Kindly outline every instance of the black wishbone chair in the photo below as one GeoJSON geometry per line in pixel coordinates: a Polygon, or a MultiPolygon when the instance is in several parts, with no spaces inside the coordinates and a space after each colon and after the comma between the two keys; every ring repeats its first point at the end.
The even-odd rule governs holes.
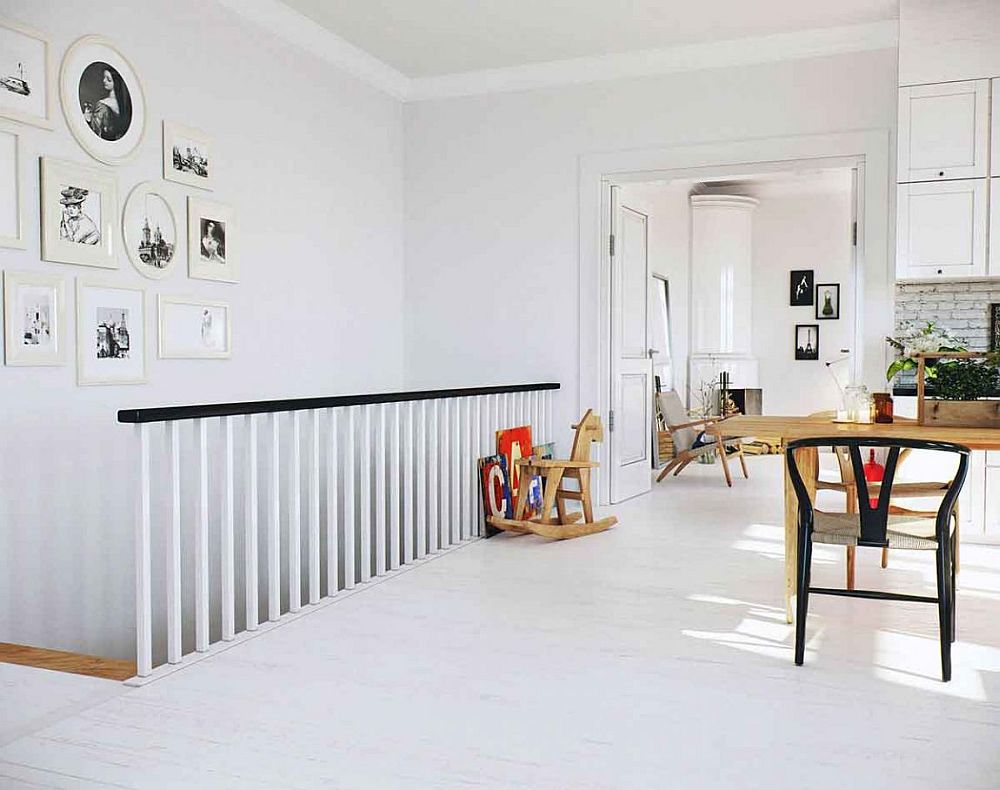
{"type": "Polygon", "coordinates": [[[906,439],[830,437],[795,440],[786,445],[786,462],[798,503],[797,563],[797,602],[795,648],[795,663],[802,666],[805,649],[805,631],[810,593],[872,599],[937,603],[939,612],[942,678],[946,682],[951,679],[951,644],[955,639],[955,506],[968,472],[970,449],[951,443],[906,439]],[[936,555],[937,596],[933,597],[867,590],[812,587],[810,583],[812,543],[901,549],[934,550],[936,555]],[[958,454],[958,468],[943,497],[936,516],[889,514],[891,489],[902,449],[930,450],[958,454]],[[795,451],[801,447],[845,447],[849,453],[857,486],[858,513],[822,513],[815,511],[795,461],[795,451]],[[861,447],[889,448],[889,453],[882,483],[870,483],[864,479],[861,447]],[[877,495],[877,507],[871,507],[871,494],[877,495]]]}

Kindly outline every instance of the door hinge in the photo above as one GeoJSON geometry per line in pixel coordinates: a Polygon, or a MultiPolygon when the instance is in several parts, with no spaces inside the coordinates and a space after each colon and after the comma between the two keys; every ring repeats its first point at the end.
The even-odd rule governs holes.
{"type": "Polygon", "coordinates": [[[615,235],[610,233],[609,238],[609,255],[614,258],[615,255],[615,235]]]}
{"type": "Polygon", "coordinates": [[[609,433],[614,431],[614,414],[615,414],[613,410],[609,410],[608,421],[609,425],[608,426],[609,433]]]}
{"type": "Polygon", "coordinates": [[[858,239],[858,224],[856,220],[852,224],[852,245],[857,247],[858,239]]]}

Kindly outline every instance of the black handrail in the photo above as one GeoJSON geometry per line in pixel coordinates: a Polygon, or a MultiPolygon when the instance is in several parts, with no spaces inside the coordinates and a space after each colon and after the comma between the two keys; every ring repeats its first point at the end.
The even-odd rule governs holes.
{"type": "Polygon", "coordinates": [[[514,393],[560,389],[560,383],[543,383],[478,387],[434,390],[380,393],[259,401],[119,410],[117,417],[119,423],[133,424],[267,413],[422,400],[430,400],[494,394],[514,393]]]}

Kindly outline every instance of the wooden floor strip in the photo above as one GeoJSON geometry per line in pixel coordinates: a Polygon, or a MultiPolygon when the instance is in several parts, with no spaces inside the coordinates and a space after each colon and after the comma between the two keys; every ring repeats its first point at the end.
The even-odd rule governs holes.
{"type": "Polygon", "coordinates": [[[0,643],[0,662],[29,666],[51,670],[120,681],[133,677],[136,673],[136,663],[130,661],[40,648],[10,643],[0,643]]]}

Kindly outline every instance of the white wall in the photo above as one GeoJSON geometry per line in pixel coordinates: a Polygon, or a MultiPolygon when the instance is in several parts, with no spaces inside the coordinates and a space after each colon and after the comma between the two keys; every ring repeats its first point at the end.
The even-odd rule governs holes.
{"type": "MultiPolygon", "coordinates": [[[[826,133],[831,131],[895,128],[896,52],[886,50],[756,66],[709,70],[594,85],[415,103],[405,107],[406,181],[406,377],[408,386],[468,381],[556,380],[567,389],[555,417],[566,428],[558,438],[567,441],[569,423],[580,409],[597,404],[579,404],[579,157],[587,153],[666,147],[703,142],[826,133]]],[[[873,292],[889,294],[888,266],[872,275],[873,292]]]]}
{"type": "Polygon", "coordinates": [[[899,41],[899,85],[906,85],[976,79],[1000,75],[1000,3],[995,0],[900,0],[899,41]]]}
{"type": "MultiPolygon", "coordinates": [[[[66,3],[62,0],[0,0],[0,15],[51,33],[58,58],[82,34],[99,33],[112,39],[133,62],[144,83],[151,121],[137,160],[115,170],[122,199],[138,181],[160,179],[160,121],[165,118],[204,129],[214,137],[218,176],[214,199],[231,203],[239,214],[242,283],[227,285],[188,280],[182,266],[161,284],[142,279],[122,254],[119,271],[108,274],[113,283],[145,286],[149,294],[147,328],[153,331],[155,293],[197,295],[233,303],[235,356],[229,361],[148,360],[149,385],[77,388],[73,364],[56,369],[0,367],[0,640],[127,657],[134,651],[131,472],[135,457],[132,430],[115,422],[118,408],[373,391],[396,388],[402,384],[402,105],[252,25],[212,1],[66,3]]],[[[37,156],[53,156],[96,165],[72,139],[58,110],[54,132],[20,126],[29,160],[26,193],[29,247],[26,251],[0,250],[1,269],[87,277],[103,271],[39,261],[37,156]]]]}
{"type": "MultiPolygon", "coordinates": [[[[751,193],[760,200],[754,216],[753,235],[753,353],[758,359],[765,414],[794,415],[839,408],[839,392],[824,363],[842,356],[838,349],[853,348],[854,300],[851,246],[851,170],[841,170],[832,179],[829,175],[813,180],[757,185],[751,193]],[[836,320],[817,320],[815,307],[789,307],[789,272],[794,269],[814,269],[816,283],[840,283],[840,318],[836,320]],[[798,361],[794,360],[793,336],[795,324],[819,325],[819,361],[798,361]]],[[[834,367],[845,385],[850,374],[848,362],[834,367]]]]}

